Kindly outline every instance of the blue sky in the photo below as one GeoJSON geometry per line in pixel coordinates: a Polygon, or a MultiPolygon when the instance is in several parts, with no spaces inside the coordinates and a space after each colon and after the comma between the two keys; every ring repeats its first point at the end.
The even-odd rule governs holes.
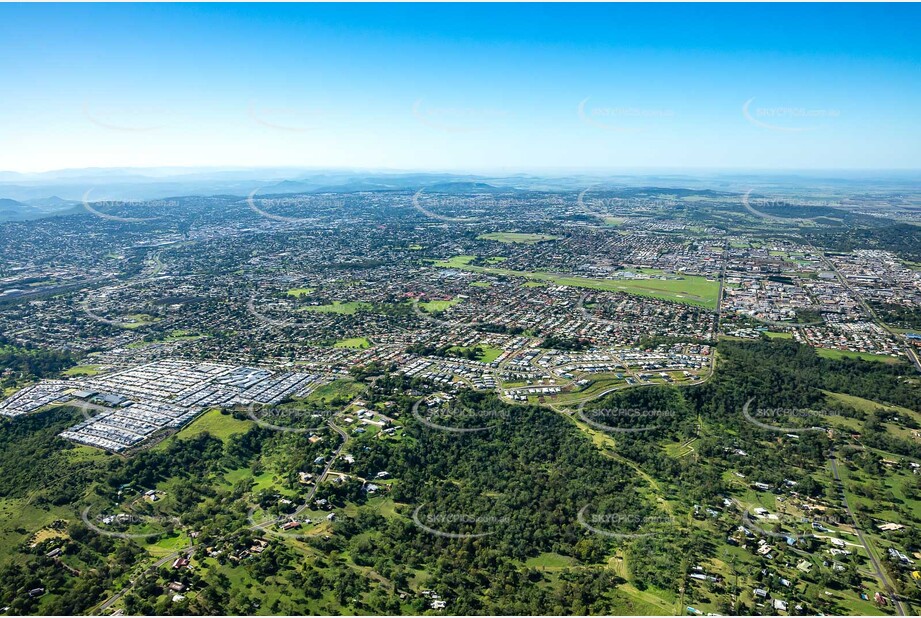
{"type": "Polygon", "coordinates": [[[0,5],[0,169],[26,171],[99,166],[281,166],[467,170],[682,168],[811,169],[889,169],[921,167],[921,40],[916,31],[921,15],[919,5],[793,4],[735,5],[361,5],[67,5],[0,5]]]}

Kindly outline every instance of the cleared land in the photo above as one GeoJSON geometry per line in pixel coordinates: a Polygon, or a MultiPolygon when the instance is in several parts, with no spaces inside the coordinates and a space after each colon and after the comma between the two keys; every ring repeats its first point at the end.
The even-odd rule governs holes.
{"type": "MultiPolygon", "coordinates": [[[[578,277],[542,272],[518,271],[494,267],[476,266],[469,264],[476,256],[455,256],[447,260],[437,261],[433,264],[438,267],[507,276],[520,277],[567,286],[626,293],[701,306],[715,310],[719,286],[718,281],[696,276],[685,276],[673,279],[602,279],[578,277]]],[[[658,273],[648,272],[652,276],[658,273]]]]}
{"type": "Polygon", "coordinates": [[[333,313],[351,315],[362,309],[371,309],[371,304],[355,301],[343,302],[335,301],[331,304],[302,307],[304,311],[324,313],[333,313]]]}
{"type": "Polygon", "coordinates": [[[71,377],[80,376],[92,376],[97,375],[100,371],[100,365],[77,365],[62,372],[62,375],[71,377]]]}
{"type": "Polygon", "coordinates": [[[459,303],[463,300],[459,298],[453,298],[449,300],[434,300],[419,303],[420,308],[429,313],[433,313],[443,311],[452,306],[459,303]]]}
{"type": "Polygon", "coordinates": [[[229,414],[225,414],[215,408],[201,415],[184,428],[176,435],[176,439],[187,439],[206,433],[225,442],[232,435],[246,432],[254,424],[250,421],[240,420],[229,414]]]}
{"type": "Polygon", "coordinates": [[[348,348],[365,349],[370,347],[371,343],[366,337],[355,337],[341,340],[336,342],[333,347],[344,348],[348,348]]]}
{"type": "Polygon", "coordinates": [[[777,339],[792,339],[793,337],[792,333],[782,332],[771,332],[769,331],[764,333],[768,338],[777,339]]]}
{"type": "MultiPolygon", "coordinates": [[[[482,352],[477,356],[476,360],[485,363],[491,363],[497,359],[504,351],[501,349],[490,346],[478,346],[482,352]]],[[[448,349],[454,351],[466,351],[472,349],[468,347],[454,346],[448,349]]]]}
{"type": "Polygon", "coordinates": [[[309,401],[321,404],[327,404],[335,400],[345,399],[350,400],[364,392],[365,388],[363,384],[349,379],[340,379],[319,387],[306,398],[309,401]]]}
{"type": "Polygon", "coordinates": [[[560,237],[547,234],[519,233],[515,232],[496,232],[481,235],[476,238],[479,240],[492,240],[507,243],[534,244],[554,240],[560,237]]]}
{"type": "Polygon", "coordinates": [[[868,353],[847,351],[834,349],[820,348],[816,348],[816,351],[819,356],[836,360],[844,358],[855,358],[870,361],[882,362],[892,364],[903,362],[899,359],[891,356],[868,353]]]}

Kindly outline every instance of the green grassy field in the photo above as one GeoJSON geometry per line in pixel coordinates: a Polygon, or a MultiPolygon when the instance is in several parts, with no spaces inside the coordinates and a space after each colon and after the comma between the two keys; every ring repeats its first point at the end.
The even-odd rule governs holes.
{"type": "Polygon", "coordinates": [[[462,299],[456,297],[449,300],[435,300],[418,303],[421,308],[428,313],[433,313],[443,311],[452,306],[461,303],[462,299]]]}
{"type": "Polygon", "coordinates": [[[252,468],[238,468],[240,469],[231,470],[225,473],[224,478],[229,484],[233,485],[243,480],[250,480],[254,483],[252,491],[257,492],[267,489],[273,488],[275,485],[274,473],[270,470],[266,470],[258,475],[254,475],[252,468]]]}
{"type": "Polygon", "coordinates": [[[837,360],[844,358],[855,358],[870,361],[882,362],[892,364],[903,362],[899,359],[891,356],[867,353],[846,351],[834,349],[816,348],[817,354],[822,357],[837,360]]]}
{"type": "Polygon", "coordinates": [[[323,313],[332,313],[350,315],[354,314],[362,309],[371,309],[371,304],[355,301],[343,302],[335,301],[331,304],[302,307],[304,311],[323,313]]]}
{"type": "Polygon", "coordinates": [[[371,342],[365,337],[354,337],[340,340],[335,343],[333,347],[342,348],[348,348],[365,349],[371,346],[371,342]]]}
{"type": "Polygon", "coordinates": [[[554,240],[560,237],[548,234],[519,233],[515,232],[496,232],[481,235],[476,238],[479,240],[492,240],[507,243],[532,244],[554,240]]]}
{"type": "Polygon", "coordinates": [[[765,332],[765,334],[768,338],[775,339],[792,339],[793,337],[792,333],[782,332],[765,332]]]}
{"type": "Polygon", "coordinates": [[[0,557],[6,558],[15,552],[15,548],[28,539],[32,533],[50,524],[57,519],[73,521],[77,516],[66,508],[49,505],[38,506],[31,504],[29,499],[7,498],[0,498],[0,557]]]}
{"type": "Polygon", "coordinates": [[[701,306],[715,310],[719,285],[718,281],[696,276],[688,276],[678,279],[660,279],[614,280],[577,277],[541,272],[518,271],[494,267],[481,267],[468,264],[475,256],[455,256],[449,259],[435,262],[435,266],[484,273],[525,278],[552,283],[557,285],[626,293],[701,306]]]}
{"type": "MultiPolygon", "coordinates": [[[[214,437],[225,441],[232,435],[246,432],[254,423],[237,419],[229,414],[222,414],[220,410],[212,409],[201,415],[176,434],[175,439],[189,439],[207,432],[214,437]]],[[[158,447],[167,443],[163,441],[158,447]]]]}
{"type": "Polygon", "coordinates": [[[127,348],[134,349],[142,348],[157,343],[165,343],[181,341],[190,341],[203,338],[203,335],[196,334],[189,331],[181,330],[176,330],[168,335],[159,338],[154,341],[139,341],[128,344],[127,348]]]}
{"type": "Polygon", "coordinates": [[[905,415],[912,417],[916,417],[916,413],[909,409],[904,407],[879,403],[868,399],[846,394],[829,391],[823,391],[830,399],[835,400],[850,406],[855,409],[869,414],[879,408],[905,415]]]}
{"type": "MultiPolygon", "coordinates": [[[[477,346],[481,348],[482,352],[475,360],[486,363],[490,363],[497,359],[504,351],[501,349],[490,346],[477,346]]],[[[465,351],[471,349],[468,347],[454,346],[448,349],[454,351],[465,351]]]]}
{"type": "Polygon", "coordinates": [[[560,569],[570,567],[577,562],[574,558],[554,553],[546,552],[526,560],[525,565],[530,568],[545,569],[560,569]]]}
{"type": "Polygon", "coordinates": [[[126,315],[123,320],[119,325],[123,328],[130,329],[136,329],[159,321],[159,319],[147,314],[137,313],[139,314],[134,314],[126,315]]]}
{"type": "Polygon", "coordinates": [[[480,346],[484,352],[478,358],[479,361],[486,363],[491,363],[497,359],[504,351],[501,349],[490,346],[480,346]]]}
{"type": "Polygon", "coordinates": [[[338,398],[351,399],[361,394],[365,390],[365,386],[353,380],[341,379],[319,387],[307,397],[307,400],[323,404],[328,403],[338,398]]]}
{"type": "Polygon", "coordinates": [[[308,295],[314,292],[316,290],[313,288],[294,288],[287,290],[286,295],[294,297],[300,297],[308,295]]]}
{"type": "MultiPolygon", "coordinates": [[[[476,259],[477,256],[471,255],[459,255],[443,260],[435,261],[434,265],[439,267],[464,269],[472,260],[476,259]]],[[[471,269],[477,267],[470,267],[471,269]]]]}
{"type": "Polygon", "coordinates": [[[72,367],[63,372],[62,375],[71,377],[80,376],[93,376],[99,374],[99,365],[77,365],[79,366],[72,367]]]}
{"type": "Polygon", "coordinates": [[[202,338],[202,336],[193,332],[185,330],[175,330],[167,336],[160,340],[164,342],[193,340],[202,338]]]}

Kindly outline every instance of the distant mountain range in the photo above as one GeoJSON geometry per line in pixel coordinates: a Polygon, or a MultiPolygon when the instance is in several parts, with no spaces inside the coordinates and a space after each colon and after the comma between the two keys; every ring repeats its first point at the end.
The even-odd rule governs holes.
{"type": "Polygon", "coordinates": [[[82,201],[119,200],[125,201],[161,199],[180,196],[211,195],[245,196],[255,191],[260,195],[424,190],[445,193],[500,193],[514,191],[642,190],[647,193],[665,192],[681,194],[716,195],[758,189],[768,193],[781,193],[800,187],[821,187],[844,194],[869,187],[888,191],[915,190],[921,180],[919,172],[829,172],[799,173],[779,172],[701,171],[699,175],[688,172],[584,172],[482,174],[372,170],[270,168],[254,169],[159,168],[88,168],[36,173],[0,172],[0,221],[24,220],[82,211],[82,201]]]}
{"type": "Polygon", "coordinates": [[[64,200],[55,196],[48,198],[35,199],[24,202],[0,197],[0,221],[16,221],[27,220],[73,213],[83,211],[82,205],[78,202],[64,200]]]}

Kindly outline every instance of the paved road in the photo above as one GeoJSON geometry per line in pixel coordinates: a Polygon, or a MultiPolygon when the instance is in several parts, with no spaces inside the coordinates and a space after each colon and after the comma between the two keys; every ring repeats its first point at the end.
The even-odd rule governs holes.
{"type": "Polygon", "coordinates": [[[838,486],[841,497],[841,501],[853,523],[855,531],[869,558],[879,580],[885,586],[896,609],[900,615],[905,616],[906,613],[902,604],[896,595],[895,590],[888,577],[882,568],[875,554],[864,536],[857,519],[848,502],[839,474],[836,457],[833,451],[829,457],[833,477],[838,486]]]}
{"type": "MultiPolygon", "coordinates": [[[[97,610],[93,613],[101,613],[110,607],[130,591],[141,576],[152,572],[181,555],[191,554],[199,546],[193,545],[172,553],[158,560],[142,572],[140,576],[130,580],[128,585],[98,606],[97,610]]],[[[302,506],[295,511],[294,516],[308,508],[322,480],[326,478],[336,460],[342,452],[349,439],[347,432],[330,421],[328,425],[344,439],[334,453],[330,460],[315,484],[311,488],[302,506]]],[[[262,530],[267,526],[277,523],[282,518],[251,525],[249,529],[262,530]]]]}
{"type": "MultiPolygon", "coordinates": [[[[818,250],[812,245],[808,245],[808,248],[819,255],[827,268],[835,274],[839,281],[851,294],[860,304],[872,321],[892,335],[899,341],[903,341],[903,337],[894,331],[880,318],[876,312],[851,285],[843,274],[838,270],[833,261],[826,259],[823,253],[818,250]]],[[[917,370],[921,372],[921,361],[910,343],[905,342],[903,348],[910,361],[914,364],[917,370]]]]}
{"type": "Polygon", "coordinates": [[[336,425],[330,420],[328,424],[335,431],[344,439],[331,457],[323,471],[309,492],[302,506],[297,509],[293,515],[298,516],[302,511],[308,508],[321,482],[325,480],[334,464],[349,440],[349,437],[346,431],[336,425]]]}
{"type": "Polygon", "coordinates": [[[349,437],[346,431],[336,425],[330,420],[327,424],[343,438],[342,442],[330,458],[321,474],[318,476],[316,481],[309,491],[303,502],[291,515],[287,515],[252,525],[251,528],[261,530],[265,530],[266,527],[277,524],[283,520],[292,517],[296,517],[310,506],[321,482],[325,479],[349,440],[349,437]]]}
{"type": "Polygon", "coordinates": [[[172,553],[160,559],[143,571],[141,575],[129,581],[129,585],[98,606],[98,610],[93,613],[100,613],[107,609],[129,592],[137,580],[141,577],[158,569],[165,564],[172,561],[181,555],[193,552],[198,547],[194,545],[172,553]]]}

